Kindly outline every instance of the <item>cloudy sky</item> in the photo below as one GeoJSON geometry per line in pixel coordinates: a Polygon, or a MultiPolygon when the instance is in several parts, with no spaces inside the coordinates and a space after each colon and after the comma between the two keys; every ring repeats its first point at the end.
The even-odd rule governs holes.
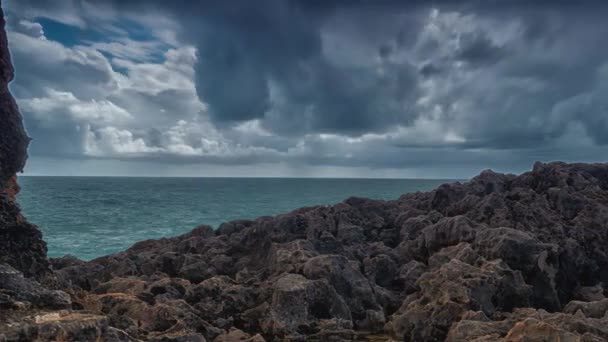
{"type": "Polygon", "coordinates": [[[4,0],[16,78],[11,87],[24,116],[28,132],[33,139],[26,174],[77,175],[371,177],[410,177],[465,178],[487,168],[514,173],[529,169],[535,160],[606,161],[608,154],[608,28],[608,8],[600,2],[525,1],[291,1],[287,0],[231,1],[4,0]]]}

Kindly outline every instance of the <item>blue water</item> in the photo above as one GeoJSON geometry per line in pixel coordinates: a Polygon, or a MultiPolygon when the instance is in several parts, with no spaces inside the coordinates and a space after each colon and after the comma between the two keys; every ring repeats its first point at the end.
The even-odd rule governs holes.
{"type": "Polygon", "coordinates": [[[123,250],[138,241],[182,234],[201,224],[206,224],[216,227],[221,223],[229,220],[279,214],[304,206],[337,203],[351,196],[360,196],[378,199],[397,199],[402,193],[433,189],[447,180],[331,179],[253,178],[128,178],[106,177],[20,177],[21,190],[19,201],[26,217],[40,227],[48,244],[49,255],[54,257],[70,254],[86,260],[123,250]]]}

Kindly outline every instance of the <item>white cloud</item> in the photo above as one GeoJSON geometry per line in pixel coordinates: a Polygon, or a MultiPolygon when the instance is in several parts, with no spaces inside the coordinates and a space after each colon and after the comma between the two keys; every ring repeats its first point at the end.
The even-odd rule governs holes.
{"type": "Polygon", "coordinates": [[[44,31],[40,23],[30,21],[26,19],[22,19],[18,21],[18,22],[15,28],[20,32],[29,36],[40,39],[47,39],[44,35],[44,31]]]}
{"type": "Polygon", "coordinates": [[[435,146],[455,146],[466,142],[466,138],[457,133],[453,128],[447,127],[444,121],[440,116],[429,117],[423,116],[419,116],[411,126],[400,126],[395,130],[388,133],[386,137],[389,142],[398,146],[407,147],[419,147],[424,146],[428,147],[435,146]]]}
{"type": "Polygon", "coordinates": [[[141,41],[130,39],[127,37],[118,37],[109,42],[105,41],[100,42],[88,41],[84,41],[83,43],[96,50],[107,53],[115,57],[132,61],[148,61],[154,59],[158,50],[164,47],[163,43],[156,41],[141,41]]]}
{"type": "Polygon", "coordinates": [[[249,146],[244,146],[238,143],[228,140],[208,122],[202,122],[198,121],[190,122],[180,120],[164,134],[167,142],[164,152],[173,153],[184,156],[213,157],[226,157],[230,158],[257,155],[275,155],[279,153],[275,150],[261,147],[249,146]]]}
{"type": "Polygon", "coordinates": [[[85,126],[85,153],[90,156],[115,158],[157,156],[174,156],[188,158],[235,158],[257,156],[271,156],[280,154],[271,149],[241,145],[227,140],[208,123],[200,122],[187,122],[180,119],[175,125],[162,134],[160,146],[149,146],[143,138],[136,137],[131,131],[110,126],[96,129],[89,126],[85,126]]]}
{"type": "Polygon", "coordinates": [[[156,95],[165,90],[187,90],[192,91],[192,96],[196,96],[193,78],[194,74],[194,65],[196,62],[196,50],[190,46],[187,46],[175,49],[170,49],[164,53],[164,61],[161,63],[138,63],[128,60],[117,58],[113,58],[113,64],[119,67],[127,70],[127,77],[121,85],[122,89],[133,89],[139,92],[151,95],[156,95]]]}
{"type": "Polygon", "coordinates": [[[254,120],[244,121],[239,123],[233,128],[238,132],[244,134],[251,134],[259,136],[266,137],[272,136],[272,133],[265,129],[262,125],[261,120],[257,119],[252,119],[254,120]]]}
{"type": "Polygon", "coordinates": [[[70,119],[76,122],[102,124],[118,124],[127,122],[132,118],[131,114],[124,109],[105,99],[98,100],[94,99],[82,101],[77,98],[70,92],[64,92],[51,89],[47,89],[45,97],[26,99],[20,101],[23,110],[32,113],[38,120],[45,121],[53,121],[62,120],[61,116],[66,116],[70,119]]]}
{"type": "Polygon", "coordinates": [[[86,155],[97,157],[115,157],[123,155],[126,156],[136,156],[144,153],[157,152],[161,149],[147,146],[142,138],[135,138],[130,131],[113,127],[104,127],[97,130],[93,131],[90,126],[86,126],[86,132],[84,144],[85,146],[84,150],[86,155]]]}
{"type": "Polygon", "coordinates": [[[80,98],[95,98],[114,90],[117,86],[117,76],[108,60],[104,57],[102,53],[92,48],[83,46],[67,47],[58,42],[50,40],[37,38],[18,32],[9,32],[9,40],[11,51],[17,72],[16,81],[12,86],[17,87],[15,96],[20,97],[34,97],[44,95],[46,88],[53,88],[62,91],[68,91],[80,98]]]}
{"type": "MultiPolygon", "coordinates": [[[[13,52],[21,64],[28,67],[19,68],[15,84],[17,99],[28,123],[28,127],[35,138],[32,148],[34,156],[40,151],[48,152],[47,145],[56,145],[58,154],[62,153],[63,145],[70,146],[64,141],[45,144],[44,140],[53,141],[62,136],[71,138],[73,146],[64,150],[71,156],[79,151],[88,157],[126,158],[150,155],[173,155],[190,157],[234,155],[233,150],[242,154],[245,149],[226,142],[210,123],[205,121],[205,106],[198,98],[193,80],[196,51],[191,45],[162,51],[163,43],[139,44],[126,38],[115,45],[108,45],[101,43],[68,47],[58,42],[49,40],[44,41],[15,31],[9,33],[13,52]],[[147,135],[149,130],[160,131],[160,139],[155,146],[147,135]],[[158,62],[136,62],[153,53],[163,58],[158,62]],[[74,128],[67,136],[64,132],[68,126],[74,128]],[[108,53],[113,56],[110,60],[100,52],[108,53]],[[114,70],[112,64],[122,69],[120,73],[114,70]]],[[[33,29],[39,26],[27,24],[33,29]]]]}

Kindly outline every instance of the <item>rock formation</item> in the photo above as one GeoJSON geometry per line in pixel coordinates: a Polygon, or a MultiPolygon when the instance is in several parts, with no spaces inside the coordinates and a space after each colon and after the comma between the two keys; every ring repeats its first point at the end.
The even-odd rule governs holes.
{"type": "MultiPolygon", "coordinates": [[[[61,321],[79,325],[97,321],[95,333],[107,339],[175,341],[286,340],[347,341],[351,340],[456,341],[608,341],[608,301],[604,285],[608,280],[608,164],[537,163],[532,171],[516,176],[485,171],[467,183],[446,184],[431,192],[406,194],[394,201],[379,201],[353,197],[335,205],[304,208],[283,215],[223,223],[216,231],[204,225],[183,236],[139,242],[126,251],[87,262],[69,256],[50,260],[60,289],[70,294],[42,289],[40,285],[20,285],[29,293],[12,305],[10,317],[19,317],[19,306],[62,309],[57,317],[75,317],[61,321]]],[[[12,283],[29,281],[13,271],[10,276],[12,283]]],[[[37,331],[25,320],[18,331],[37,331]]],[[[56,328],[69,336],[76,334],[70,328],[56,328]]],[[[19,286],[13,286],[13,293],[19,293],[19,286]]]]}
{"type": "Polygon", "coordinates": [[[19,190],[15,173],[22,171],[27,157],[27,150],[29,139],[25,132],[22,122],[22,118],[15,102],[9,91],[8,86],[14,75],[8,48],[6,33],[4,29],[5,24],[4,15],[0,8],[0,263],[9,263],[28,276],[40,277],[49,275],[49,267],[46,255],[46,245],[39,230],[24,219],[20,213],[20,209],[15,202],[15,197],[19,190]]]}
{"type": "Polygon", "coordinates": [[[391,202],[352,197],[337,205],[303,208],[282,215],[223,223],[216,231],[205,225],[179,237],[139,242],[126,251],[87,262],[68,256],[48,261],[40,232],[20,215],[15,199],[18,188],[14,174],[23,167],[28,143],[17,108],[7,88],[12,72],[4,31],[0,30],[0,221],[0,341],[302,341],[306,340],[327,341],[608,341],[608,301],[605,287],[608,282],[608,164],[537,163],[531,171],[518,176],[485,171],[467,183],[445,184],[430,192],[406,194],[391,202]]]}

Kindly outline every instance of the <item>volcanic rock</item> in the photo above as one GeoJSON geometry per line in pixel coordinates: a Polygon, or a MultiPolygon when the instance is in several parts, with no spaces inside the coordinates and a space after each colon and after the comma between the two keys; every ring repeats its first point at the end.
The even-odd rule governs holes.
{"type": "MultiPolygon", "coordinates": [[[[66,290],[99,293],[117,291],[129,296],[121,315],[137,321],[143,308],[129,311],[128,307],[153,306],[183,299],[187,304],[172,322],[209,337],[225,336],[234,328],[252,336],[259,333],[266,339],[330,338],[347,340],[386,332],[395,340],[427,341],[458,340],[462,334],[477,334],[479,338],[500,339],[539,334],[543,331],[561,338],[603,336],[598,326],[606,316],[604,284],[608,279],[606,254],[608,193],[608,164],[536,164],[535,170],[518,176],[502,175],[487,171],[466,183],[448,184],[428,193],[407,194],[395,201],[380,201],[352,198],[334,206],[309,207],[278,216],[226,223],[216,233],[205,228],[178,237],[138,243],[129,250],[87,262],[54,262],[57,277],[66,290]],[[579,320],[578,324],[591,330],[570,329],[566,319],[579,320]],[[539,312],[553,315],[551,326],[539,318],[539,312]],[[565,195],[576,197],[576,208],[566,205],[565,195]],[[562,192],[561,200],[553,197],[562,192]]],[[[136,336],[147,336],[170,328],[166,324],[148,324],[147,328],[118,326],[136,336]]],[[[119,317],[107,309],[109,317],[119,317]]]]}

